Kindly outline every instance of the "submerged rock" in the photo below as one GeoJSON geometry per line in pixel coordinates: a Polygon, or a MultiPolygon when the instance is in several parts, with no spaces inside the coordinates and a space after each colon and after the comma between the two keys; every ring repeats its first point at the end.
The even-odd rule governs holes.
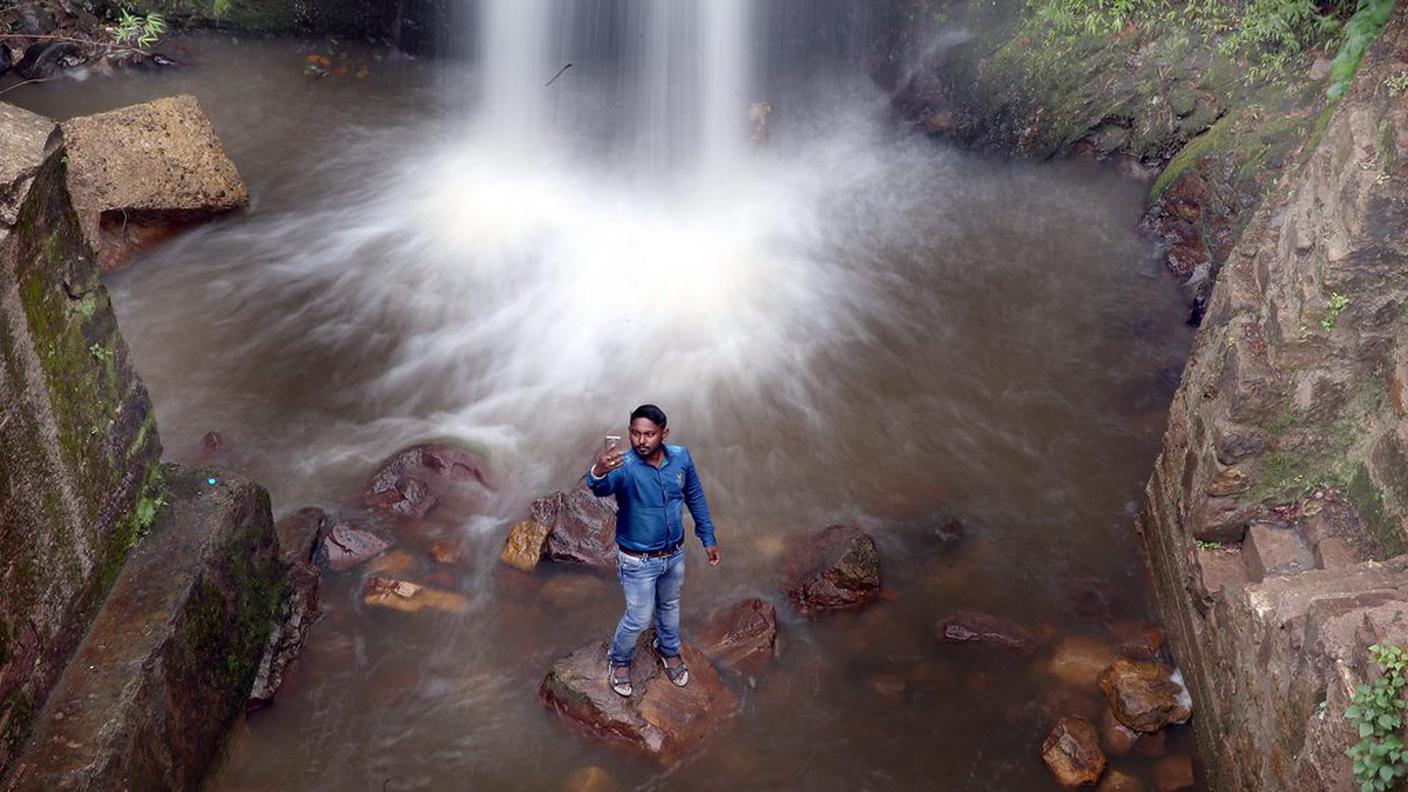
{"type": "Polygon", "coordinates": [[[546,525],[530,520],[517,522],[511,529],[500,555],[500,560],[507,565],[526,572],[532,572],[544,555],[549,529],[546,525]]]}
{"type": "Polygon", "coordinates": [[[1035,635],[1020,623],[1001,617],[976,611],[960,611],[940,619],[936,626],[936,633],[941,641],[952,643],[972,643],[1024,652],[1032,652],[1039,643],[1035,635]]]}
{"type": "Polygon", "coordinates": [[[1191,715],[1192,701],[1180,673],[1172,667],[1162,663],[1140,662],[1120,658],[1101,674],[1100,684],[1117,718],[1128,727],[1139,732],[1155,732],[1169,724],[1186,722],[1191,715]]]}
{"type": "Polygon", "coordinates": [[[554,562],[585,565],[601,569],[615,569],[617,552],[615,539],[616,523],[616,504],[612,498],[598,498],[582,485],[566,492],[558,492],[533,501],[530,507],[531,520],[548,527],[544,556],[554,562]]]}
{"type": "Polygon", "coordinates": [[[1094,785],[1104,771],[1106,759],[1100,748],[1094,727],[1086,719],[1078,717],[1063,717],[1042,744],[1041,754],[1043,760],[1061,785],[1070,788],[1094,785]]]}
{"type": "Polygon", "coordinates": [[[1093,690],[1097,688],[1100,674],[1117,658],[1114,649],[1102,640],[1088,635],[1073,635],[1065,638],[1057,644],[1046,667],[1047,673],[1066,684],[1093,690]]]}
{"type": "Polygon", "coordinates": [[[881,588],[880,560],[878,550],[871,536],[855,527],[844,525],[832,525],[795,547],[788,562],[784,592],[797,609],[806,615],[813,616],[832,611],[860,607],[879,597],[881,588]]]}
{"type": "Polygon", "coordinates": [[[408,612],[416,612],[424,608],[431,608],[450,613],[463,613],[467,608],[467,599],[458,593],[431,589],[412,582],[391,577],[378,575],[368,579],[364,585],[362,598],[365,604],[408,612]]]}
{"type": "Polygon", "coordinates": [[[97,255],[99,266],[108,271],[123,266],[135,251],[169,235],[180,227],[247,206],[250,195],[194,96],[180,95],[62,122],[60,129],[68,154],[68,185],[83,233],[97,255]]]}
{"type": "Polygon", "coordinates": [[[776,609],[773,605],[757,598],[750,598],[716,610],[709,615],[695,633],[699,649],[723,670],[744,674],[758,674],[775,654],[777,635],[776,609]]]}
{"type": "Polygon", "coordinates": [[[369,507],[398,516],[413,519],[423,518],[438,502],[426,479],[444,482],[476,482],[487,489],[495,489],[483,461],[469,451],[444,444],[429,443],[412,446],[397,452],[383,462],[369,482],[363,496],[363,502],[369,507]]]}
{"type": "Polygon", "coordinates": [[[676,688],[665,675],[649,644],[654,630],[646,630],[636,645],[631,672],[633,695],[628,698],[617,695],[608,685],[607,641],[595,642],[554,663],[540,686],[540,699],[550,708],[597,739],[622,743],[669,763],[696,746],[719,727],[735,711],[736,699],[705,656],[687,641],[682,645],[682,655],[690,670],[688,686],[676,688]]]}
{"type": "Polygon", "coordinates": [[[378,555],[393,545],[392,541],[384,538],[367,529],[342,520],[334,525],[325,535],[318,551],[318,559],[337,572],[349,569],[378,555]]]}

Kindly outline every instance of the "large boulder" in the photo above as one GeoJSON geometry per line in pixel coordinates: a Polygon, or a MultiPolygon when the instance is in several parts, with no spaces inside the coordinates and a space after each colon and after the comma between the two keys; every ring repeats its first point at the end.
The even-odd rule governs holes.
{"type": "Polygon", "coordinates": [[[804,614],[812,616],[832,611],[860,607],[879,597],[881,589],[880,555],[872,537],[855,527],[844,525],[831,525],[794,548],[787,564],[787,575],[783,590],[795,607],[804,614]]]}
{"type": "Polygon", "coordinates": [[[395,516],[414,519],[423,518],[439,501],[426,480],[435,481],[442,485],[457,482],[474,482],[489,490],[495,489],[485,464],[480,458],[466,450],[442,444],[430,443],[409,447],[394,454],[380,465],[363,492],[363,503],[372,508],[395,516]]]}
{"type": "Polygon", "coordinates": [[[935,630],[940,640],[949,643],[974,644],[996,648],[1032,652],[1038,644],[1038,639],[1032,632],[1018,622],[994,615],[976,611],[959,611],[942,618],[937,622],[935,630]]]}
{"type": "Polygon", "coordinates": [[[282,600],[249,696],[248,708],[256,709],[270,704],[283,683],[286,672],[301,652],[308,631],[321,614],[319,599],[322,572],[315,562],[316,553],[330,522],[330,516],[317,507],[305,507],[278,521],[275,526],[280,560],[288,570],[289,585],[282,600]]]}
{"type": "Polygon", "coordinates": [[[139,249],[172,234],[177,228],[247,206],[250,196],[235,167],[193,96],[181,95],[64,121],[59,127],[69,156],[68,185],[84,236],[97,255],[98,265],[105,270],[120,268],[139,249]]]}
{"type": "Polygon", "coordinates": [[[1192,701],[1181,674],[1171,666],[1155,662],[1140,662],[1120,657],[1100,675],[1100,684],[1118,720],[1133,730],[1146,733],[1155,732],[1167,725],[1186,722],[1191,715],[1192,701]]]}
{"type": "MultiPolygon", "coordinates": [[[[11,227],[17,222],[21,199],[26,195],[33,177],[44,159],[45,145],[56,125],[51,120],[12,105],[0,103],[0,138],[6,141],[0,149],[0,237],[5,229],[11,227]]],[[[0,43],[0,51],[7,49],[0,43]]]]}
{"type": "Polygon", "coordinates": [[[1080,717],[1065,717],[1060,719],[1043,743],[1041,751],[1042,758],[1061,786],[1071,788],[1082,786],[1093,786],[1105,769],[1106,759],[1100,748],[1095,729],[1089,721],[1080,717]]]}
{"type": "Polygon", "coordinates": [[[550,560],[561,563],[580,564],[602,569],[615,569],[617,563],[616,528],[616,505],[614,499],[597,497],[582,485],[568,491],[555,493],[533,501],[530,507],[530,519],[549,528],[544,555],[550,560]]]}
{"type": "Polygon", "coordinates": [[[699,649],[722,669],[741,674],[758,674],[775,654],[777,637],[776,609],[773,605],[757,598],[749,598],[716,610],[710,614],[694,633],[699,649]]]}
{"type": "Polygon", "coordinates": [[[650,647],[653,631],[647,629],[638,640],[630,673],[634,692],[628,699],[612,692],[607,681],[607,641],[593,643],[554,663],[539,688],[542,701],[564,718],[601,740],[624,743],[668,764],[692,748],[718,728],[735,711],[736,697],[723,683],[714,667],[700,651],[687,642],[682,645],[682,655],[689,668],[689,684],[682,688],[672,685],[650,647]]]}

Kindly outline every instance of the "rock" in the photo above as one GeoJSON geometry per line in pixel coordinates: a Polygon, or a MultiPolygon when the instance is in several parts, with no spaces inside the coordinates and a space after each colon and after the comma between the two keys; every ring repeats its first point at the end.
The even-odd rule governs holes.
{"type": "Polygon", "coordinates": [[[1108,633],[1115,642],[1115,650],[1119,655],[1135,659],[1152,660],[1158,657],[1162,648],[1166,641],[1166,633],[1159,625],[1148,622],[1128,621],[1113,624],[1108,629],[1108,633]]]}
{"type": "Polygon", "coordinates": [[[1249,583],[1246,567],[1242,562],[1240,549],[1236,547],[1195,548],[1195,554],[1199,578],[1206,596],[1212,597],[1221,594],[1230,587],[1235,588],[1249,583]]]}
{"type": "Polygon", "coordinates": [[[67,41],[43,41],[29,45],[25,50],[23,56],[13,69],[25,80],[37,80],[50,79],[85,62],[82,48],[78,43],[67,41]]]}
{"type": "Polygon", "coordinates": [[[1186,755],[1174,755],[1159,760],[1154,767],[1154,789],[1160,792],[1173,792],[1193,786],[1195,781],[1193,765],[1190,757],[1186,755]]]}
{"type": "Polygon", "coordinates": [[[776,609],[773,605],[756,598],[751,598],[714,610],[694,632],[696,644],[702,653],[723,670],[748,675],[757,675],[775,654],[777,637],[776,609]]]}
{"type": "Polygon", "coordinates": [[[827,612],[863,606],[879,596],[881,587],[880,558],[873,539],[859,528],[843,525],[833,525],[812,536],[793,549],[787,564],[788,575],[783,590],[795,607],[805,615],[814,616],[827,612]]]}
{"type": "Polygon", "coordinates": [[[97,254],[100,267],[109,271],[123,265],[135,251],[169,234],[177,228],[247,206],[250,200],[244,184],[194,97],[182,95],[65,121],[59,126],[68,155],[68,185],[84,236],[97,254]]]}
{"type": "Polygon", "coordinates": [[[1315,566],[1319,569],[1334,569],[1352,566],[1360,562],[1360,555],[1348,541],[1339,537],[1328,537],[1315,546],[1315,566]]]}
{"type": "Polygon", "coordinates": [[[866,682],[867,688],[873,693],[881,698],[898,699],[903,696],[907,688],[907,683],[903,678],[893,674],[882,674],[872,675],[866,682]]]}
{"type": "Polygon", "coordinates": [[[1086,719],[1077,717],[1065,717],[1060,720],[1042,744],[1042,758],[1061,786],[1071,788],[1095,784],[1105,769],[1106,759],[1100,749],[1094,728],[1086,719]]]}
{"type": "Polygon", "coordinates": [[[55,127],[53,121],[12,105],[0,103],[0,139],[5,140],[5,145],[0,147],[0,232],[16,223],[21,202],[28,192],[29,185],[44,159],[46,141],[55,127]]]}
{"type": "Polygon", "coordinates": [[[285,571],[279,561],[268,493],[253,483],[222,475],[217,485],[206,484],[206,471],[195,471],[164,465],[166,505],[156,516],[147,537],[134,546],[94,621],[38,717],[33,737],[2,783],[6,792],[52,792],[63,789],[113,790],[138,788],[133,779],[147,779],[153,789],[197,789],[219,753],[228,729],[242,711],[268,640],[285,571]]]}
{"type": "Polygon", "coordinates": [[[1123,756],[1129,754],[1140,737],[1140,733],[1136,732],[1120,722],[1109,708],[1105,706],[1101,721],[1101,732],[1102,742],[1108,754],[1114,756],[1123,756]]]}
{"type": "Polygon", "coordinates": [[[458,544],[442,540],[436,540],[431,543],[427,553],[435,563],[450,566],[456,566],[464,563],[465,557],[463,548],[458,544]]]}
{"type": "Polygon", "coordinates": [[[1095,637],[1086,635],[1072,635],[1062,640],[1056,647],[1045,668],[1048,673],[1067,685],[1094,690],[1098,687],[1098,680],[1102,671],[1114,661],[1116,653],[1107,643],[1095,637]]]}
{"type": "Polygon", "coordinates": [[[391,546],[393,542],[378,535],[365,528],[346,521],[342,521],[335,524],[326,534],[320,547],[318,559],[336,571],[343,571],[373,558],[391,546]]]}
{"type": "Polygon", "coordinates": [[[682,654],[691,672],[688,686],[678,689],[667,679],[650,648],[653,630],[644,631],[636,646],[631,673],[634,694],[626,699],[615,694],[607,684],[607,641],[588,645],[555,663],[545,677],[539,690],[541,700],[562,717],[598,739],[623,743],[668,764],[698,745],[735,712],[736,700],[705,656],[687,641],[682,645],[682,654]]]}
{"type": "Polygon", "coordinates": [[[385,477],[379,476],[372,481],[363,497],[364,504],[371,508],[398,516],[413,519],[421,519],[439,502],[426,483],[410,476],[385,477]]]}
{"type": "Polygon", "coordinates": [[[1323,80],[1331,74],[1332,59],[1325,57],[1318,57],[1312,63],[1308,71],[1308,78],[1312,81],[1316,81],[1323,80]]]}
{"type": "Polygon", "coordinates": [[[963,523],[959,520],[955,518],[946,521],[934,529],[934,534],[941,542],[948,543],[953,543],[959,541],[966,534],[966,529],[963,523]]]}
{"type": "Polygon", "coordinates": [[[1167,752],[1167,730],[1161,730],[1156,732],[1140,734],[1135,743],[1135,748],[1137,752],[1146,757],[1157,758],[1164,756],[1167,752]]]}
{"type": "Polygon", "coordinates": [[[940,640],[950,643],[973,643],[998,648],[1030,652],[1036,648],[1038,641],[1035,635],[1021,624],[1008,619],[976,611],[960,611],[940,619],[936,626],[936,632],[940,640]]]}
{"type": "Polygon", "coordinates": [[[14,59],[11,51],[8,45],[0,41],[0,77],[13,67],[14,63],[14,59]]]}
{"type": "Polygon", "coordinates": [[[1117,586],[1107,578],[1096,576],[1081,576],[1069,579],[1064,583],[1065,592],[1076,615],[1083,621],[1089,623],[1107,623],[1115,618],[1121,609],[1122,594],[1117,586]]]}
{"type": "Polygon", "coordinates": [[[530,507],[530,519],[549,528],[544,553],[547,559],[559,563],[580,564],[604,570],[615,570],[617,562],[616,535],[616,503],[612,498],[598,498],[582,485],[569,491],[556,493],[533,501],[530,507]]]}
{"type": "Polygon", "coordinates": [[[500,556],[500,560],[507,565],[526,572],[533,572],[545,551],[549,527],[531,520],[525,520],[517,523],[511,528],[500,556]]]}
{"type": "Polygon", "coordinates": [[[289,564],[312,561],[330,520],[328,515],[321,509],[314,507],[304,507],[278,521],[275,529],[278,536],[281,560],[289,564]]]}
{"type": "Polygon", "coordinates": [[[308,631],[321,614],[319,603],[321,572],[312,562],[310,550],[309,557],[293,562],[290,567],[288,593],[283,599],[246,704],[247,709],[258,709],[271,703],[283,683],[287,670],[301,653],[308,631]]]}
{"type": "Polygon", "coordinates": [[[1145,792],[1145,783],[1137,777],[1118,769],[1112,769],[1103,776],[1095,792],[1145,792]]]}
{"type": "Polygon", "coordinates": [[[1243,543],[1243,560],[1252,581],[1259,582],[1269,576],[1295,574],[1315,567],[1314,557],[1296,530],[1263,523],[1250,525],[1243,543]]]}
{"type": "Polygon", "coordinates": [[[1110,703],[1116,717],[1127,726],[1139,732],[1155,732],[1169,724],[1186,722],[1191,715],[1192,702],[1180,673],[1172,667],[1161,663],[1142,662],[1119,658],[1100,676],[1100,685],[1110,703]]]}
{"type": "Polygon", "coordinates": [[[364,585],[362,599],[365,604],[408,612],[416,612],[427,607],[450,613],[463,613],[467,608],[467,599],[458,593],[435,590],[392,577],[379,575],[369,578],[364,585]]]}
{"type": "Polygon", "coordinates": [[[395,549],[371,560],[366,565],[366,570],[370,572],[395,576],[404,576],[408,574],[417,566],[415,557],[401,549],[395,549]]]}
{"type": "Polygon", "coordinates": [[[605,770],[597,766],[588,766],[577,770],[568,778],[563,787],[564,792],[610,792],[618,788],[616,783],[605,770]]]}

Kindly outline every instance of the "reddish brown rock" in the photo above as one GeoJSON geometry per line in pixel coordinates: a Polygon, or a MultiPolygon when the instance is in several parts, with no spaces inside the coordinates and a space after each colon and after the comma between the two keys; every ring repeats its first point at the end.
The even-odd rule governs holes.
{"type": "Polygon", "coordinates": [[[1104,771],[1106,759],[1099,746],[1095,729],[1086,719],[1077,717],[1065,717],[1060,720],[1042,744],[1041,754],[1043,760],[1061,785],[1068,788],[1094,785],[1104,771]]]}
{"type": "Polygon", "coordinates": [[[374,533],[367,528],[355,525],[350,522],[342,521],[337,523],[326,533],[320,546],[319,558],[335,571],[343,571],[373,558],[391,546],[393,542],[374,533]]]}
{"type": "Polygon", "coordinates": [[[1242,562],[1240,549],[1236,547],[1224,548],[1195,548],[1195,557],[1204,596],[1213,597],[1223,593],[1230,587],[1235,589],[1249,582],[1245,566],[1242,562]]]}
{"type": "Polygon", "coordinates": [[[1314,557],[1296,530],[1269,524],[1258,523],[1250,526],[1243,542],[1243,560],[1246,565],[1251,580],[1259,582],[1269,576],[1293,574],[1314,568],[1314,557]]]}
{"type": "Polygon", "coordinates": [[[446,482],[475,482],[489,490],[496,489],[482,460],[468,451],[450,446],[432,443],[412,446],[396,453],[382,463],[366,487],[363,500],[367,506],[402,517],[417,519],[424,517],[438,502],[427,481],[446,482]]]}
{"type": "Polygon", "coordinates": [[[561,716],[597,739],[623,743],[669,764],[695,747],[718,728],[734,712],[736,700],[705,656],[686,641],[681,652],[690,670],[688,685],[680,689],[668,680],[649,646],[654,631],[646,630],[637,645],[631,671],[633,694],[629,699],[615,694],[607,684],[607,641],[589,645],[556,662],[548,672],[539,690],[541,700],[561,716]]]}
{"type": "Polygon", "coordinates": [[[1162,648],[1166,641],[1166,634],[1162,627],[1149,622],[1120,622],[1110,626],[1109,633],[1115,643],[1115,649],[1118,654],[1135,659],[1152,660],[1158,657],[1162,648]]]}
{"type": "Polygon", "coordinates": [[[787,562],[787,575],[783,590],[795,607],[805,615],[814,616],[827,612],[863,606],[880,596],[881,587],[880,557],[873,539],[859,528],[843,525],[833,525],[794,546],[787,562]]]}
{"type": "Polygon", "coordinates": [[[444,565],[453,566],[462,564],[465,559],[465,554],[462,546],[457,543],[443,540],[434,540],[427,551],[429,556],[435,563],[444,565]]]}
{"type": "Polygon", "coordinates": [[[380,575],[369,578],[365,583],[363,590],[363,602],[369,605],[407,612],[416,612],[426,607],[450,613],[463,613],[467,608],[467,599],[459,593],[430,589],[410,581],[380,575]]]}
{"type": "Polygon", "coordinates": [[[1100,676],[1100,684],[1117,718],[1133,730],[1146,733],[1155,732],[1169,724],[1186,722],[1191,714],[1192,701],[1180,674],[1172,667],[1162,663],[1142,662],[1119,658],[1100,676]]]}
{"type": "Polygon", "coordinates": [[[1108,754],[1114,756],[1123,756],[1129,754],[1140,737],[1139,733],[1120,723],[1111,710],[1105,706],[1101,721],[1101,732],[1102,742],[1108,754]]]}
{"type": "Polygon", "coordinates": [[[936,625],[936,632],[940,640],[950,643],[972,643],[996,648],[1011,649],[1023,652],[1032,652],[1038,644],[1036,636],[1024,626],[1012,620],[976,611],[961,611],[942,618],[936,625]]]}
{"type": "Polygon", "coordinates": [[[328,527],[330,519],[326,512],[316,507],[305,507],[281,519],[276,525],[275,529],[278,536],[281,558],[286,563],[311,562],[328,527]]]}
{"type": "Polygon", "coordinates": [[[1140,734],[1135,743],[1135,748],[1138,753],[1146,757],[1155,758],[1163,757],[1167,752],[1167,730],[1161,730],[1156,732],[1140,734]]]}
{"type": "Polygon", "coordinates": [[[1117,769],[1111,769],[1103,776],[1095,792],[1145,792],[1145,783],[1137,777],[1117,769]]]}
{"type": "Polygon", "coordinates": [[[1165,758],[1155,763],[1154,772],[1154,789],[1160,792],[1171,792],[1192,787],[1195,781],[1194,771],[1191,758],[1186,755],[1174,755],[1165,758]]]}
{"type": "Polygon", "coordinates": [[[619,787],[606,770],[597,766],[588,766],[575,771],[567,780],[563,787],[565,792],[611,792],[619,787]]]}
{"type": "Polygon", "coordinates": [[[615,570],[617,554],[615,537],[616,521],[616,504],[613,498],[598,498],[582,485],[568,492],[559,492],[533,501],[530,507],[530,519],[548,528],[544,557],[557,563],[580,564],[602,569],[615,570]]]}
{"type": "Polygon", "coordinates": [[[1315,564],[1317,569],[1335,569],[1353,566],[1361,561],[1360,554],[1348,541],[1340,537],[1328,537],[1320,542],[1315,549],[1315,564]]]}
{"type": "Polygon", "coordinates": [[[777,638],[776,610],[773,605],[756,598],[750,598],[714,611],[694,633],[697,647],[721,669],[742,674],[754,675],[760,672],[774,655],[777,638]]]}
{"type": "Polygon", "coordinates": [[[1067,685],[1093,690],[1097,688],[1099,675],[1117,657],[1114,649],[1105,641],[1090,635],[1073,635],[1060,640],[1045,668],[1049,674],[1067,685]]]}

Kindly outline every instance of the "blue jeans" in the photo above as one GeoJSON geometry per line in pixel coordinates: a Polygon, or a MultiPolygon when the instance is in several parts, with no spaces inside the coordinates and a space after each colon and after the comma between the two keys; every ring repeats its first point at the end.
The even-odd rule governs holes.
{"type": "Polygon", "coordinates": [[[661,653],[668,657],[680,654],[680,597],[685,575],[685,551],[682,545],[676,552],[668,557],[638,557],[618,552],[618,575],[626,598],[626,610],[616,629],[610,651],[610,661],[616,665],[629,665],[639,633],[650,625],[653,615],[661,653]]]}

